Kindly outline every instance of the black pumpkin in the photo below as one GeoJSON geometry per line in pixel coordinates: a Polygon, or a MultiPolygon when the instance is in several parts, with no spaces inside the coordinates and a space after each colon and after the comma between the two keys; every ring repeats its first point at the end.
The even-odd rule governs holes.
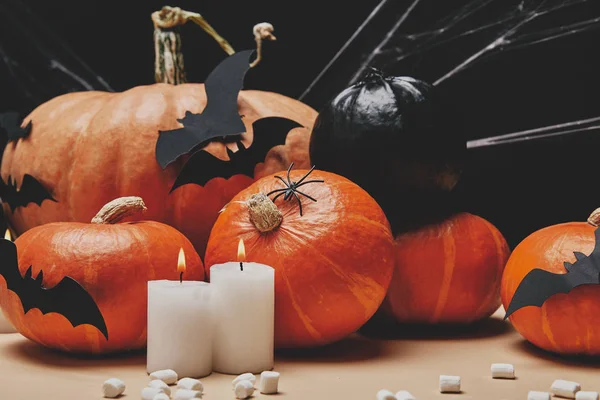
{"type": "Polygon", "coordinates": [[[376,199],[386,213],[396,233],[410,229],[446,215],[453,210],[450,193],[459,179],[466,150],[464,135],[460,126],[461,119],[449,102],[438,97],[433,87],[427,83],[410,77],[385,76],[377,70],[371,70],[361,81],[347,88],[336,96],[321,110],[313,128],[310,145],[311,162],[320,169],[340,174],[360,185],[376,199]]]}

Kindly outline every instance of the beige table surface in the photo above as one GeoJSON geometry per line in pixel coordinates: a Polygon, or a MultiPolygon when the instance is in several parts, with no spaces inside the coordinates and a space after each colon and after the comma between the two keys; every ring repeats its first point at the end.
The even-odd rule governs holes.
{"type": "MultiPolygon", "coordinates": [[[[414,329],[386,333],[386,338],[370,333],[365,336],[356,335],[341,342],[321,349],[276,355],[276,370],[281,372],[280,389],[282,393],[276,396],[256,395],[255,399],[279,398],[292,400],[373,399],[380,388],[387,388],[395,392],[402,389],[410,390],[418,399],[478,399],[483,400],[526,399],[529,390],[548,391],[554,379],[574,380],[582,384],[584,390],[600,391],[600,359],[590,360],[557,358],[537,350],[523,340],[502,317],[500,311],[478,327],[436,333],[432,330],[414,329]],[[439,374],[462,376],[463,394],[439,394],[438,389],[439,374]],[[490,375],[490,364],[496,362],[514,363],[518,379],[514,380],[491,380],[490,375]]],[[[123,379],[127,385],[126,395],[122,399],[140,399],[140,391],[149,381],[145,369],[145,356],[142,352],[134,355],[97,359],[76,358],[44,349],[17,334],[0,334],[0,400],[101,400],[101,384],[106,378],[115,377],[123,379]]],[[[234,399],[231,389],[231,376],[215,374],[202,379],[205,389],[204,399],[234,399]]]]}

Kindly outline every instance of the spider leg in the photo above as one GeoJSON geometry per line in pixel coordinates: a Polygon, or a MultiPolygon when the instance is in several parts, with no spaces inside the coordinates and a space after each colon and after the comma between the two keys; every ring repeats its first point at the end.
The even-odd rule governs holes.
{"type": "Polygon", "coordinates": [[[315,166],[314,166],[295,184],[297,185],[301,184],[312,172],[315,168],[315,166]]]}
{"type": "Polygon", "coordinates": [[[267,197],[273,194],[279,192],[286,191],[289,189],[285,188],[279,188],[281,189],[276,189],[270,192],[266,195],[267,197]]]}
{"type": "Polygon", "coordinates": [[[277,198],[281,197],[280,196],[285,194],[285,192],[282,192],[280,193],[273,198],[272,201],[275,202],[277,198]]]}
{"type": "Polygon", "coordinates": [[[285,194],[284,199],[285,201],[286,199],[286,201],[290,199],[294,191],[292,190],[287,190],[289,191],[285,194]]]}
{"type": "Polygon", "coordinates": [[[289,167],[287,171],[287,180],[290,187],[292,184],[290,177],[290,173],[294,165],[294,163],[292,162],[289,167]]]}
{"type": "Polygon", "coordinates": [[[309,180],[311,181],[306,181],[302,183],[296,185],[295,187],[297,188],[310,183],[322,183],[325,181],[323,180],[309,180]]]}
{"type": "Polygon", "coordinates": [[[302,203],[300,197],[295,193],[297,192],[292,192],[296,199],[297,199],[299,207],[300,212],[300,216],[304,215],[303,214],[302,203]]]}
{"type": "Polygon", "coordinates": [[[282,181],[286,187],[286,188],[290,186],[288,184],[282,177],[278,176],[276,176],[274,177],[282,181]]]}
{"type": "Polygon", "coordinates": [[[300,191],[297,190],[294,192],[302,195],[315,202],[317,202],[317,200],[310,196],[300,191]]]}

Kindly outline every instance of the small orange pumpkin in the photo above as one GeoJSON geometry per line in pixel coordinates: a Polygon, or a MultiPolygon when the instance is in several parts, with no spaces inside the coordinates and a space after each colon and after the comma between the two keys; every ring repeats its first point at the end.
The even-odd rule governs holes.
{"type": "Polygon", "coordinates": [[[179,251],[183,247],[187,267],[184,277],[190,280],[204,280],[203,265],[191,242],[182,233],[167,225],[152,221],[117,223],[123,217],[146,208],[140,198],[131,197],[118,199],[107,204],[94,219],[92,224],[69,222],[47,224],[31,229],[15,240],[18,256],[19,271],[23,277],[31,265],[32,278],[43,271],[41,284],[46,288],[53,288],[67,275],[78,282],[94,300],[104,319],[108,332],[108,341],[96,327],[89,325],[79,325],[75,327],[61,314],[52,312],[44,315],[35,307],[24,314],[21,299],[12,291],[8,290],[4,277],[0,276],[0,304],[4,313],[10,322],[21,334],[34,341],[48,347],[70,352],[87,353],[103,353],[143,348],[146,344],[147,298],[147,281],[157,279],[178,279],[177,262],[179,251]]]}
{"type": "MultiPolygon", "coordinates": [[[[527,306],[516,311],[508,317],[516,330],[531,343],[545,350],[562,354],[600,355],[600,285],[583,285],[573,289],[567,294],[557,294],[547,299],[541,307],[527,306]]],[[[600,208],[589,217],[588,222],[569,222],[546,227],[533,233],[523,240],[514,250],[508,262],[502,278],[501,293],[503,306],[507,309],[520,283],[530,271],[537,268],[557,274],[566,274],[564,262],[576,263],[575,251],[588,255],[595,247],[595,231],[600,223],[600,208]]]]}
{"type": "Polygon", "coordinates": [[[500,282],[505,265],[509,255],[509,248],[503,236],[491,223],[480,217],[467,213],[458,213],[439,223],[427,225],[415,231],[398,235],[396,239],[396,265],[389,291],[382,307],[383,313],[393,317],[397,321],[411,323],[468,323],[488,317],[500,307],[500,282]]]}
{"type": "MultiPolygon", "coordinates": [[[[322,345],[341,339],[360,328],[376,311],[385,297],[393,269],[393,239],[389,224],[382,210],[371,196],[356,184],[338,175],[321,171],[316,171],[303,182],[318,180],[301,188],[302,212],[294,195],[286,196],[281,191],[274,204],[266,195],[285,186],[273,175],[262,178],[236,196],[222,212],[212,230],[205,257],[208,275],[211,265],[236,260],[238,241],[243,238],[246,248],[247,260],[272,266],[275,270],[275,343],[278,348],[306,347],[322,345]],[[314,202],[304,195],[314,198],[314,202]]],[[[300,182],[307,171],[297,170],[288,175],[290,183],[300,182]]]]}

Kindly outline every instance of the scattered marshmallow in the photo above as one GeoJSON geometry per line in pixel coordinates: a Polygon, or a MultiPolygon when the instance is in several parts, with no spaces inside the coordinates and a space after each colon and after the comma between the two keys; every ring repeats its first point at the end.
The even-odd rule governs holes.
{"type": "Polygon", "coordinates": [[[491,365],[491,370],[492,378],[497,379],[515,379],[515,369],[512,364],[496,363],[491,365]]]}
{"type": "Polygon", "coordinates": [[[400,391],[395,394],[397,400],[417,400],[411,393],[405,390],[401,390],[403,391],[400,391]]]}
{"type": "Polygon", "coordinates": [[[154,380],[161,380],[167,384],[167,385],[171,385],[176,383],[178,379],[178,375],[175,371],[170,369],[165,369],[167,370],[161,370],[153,372],[150,374],[150,378],[154,380]]]}
{"type": "Polygon", "coordinates": [[[396,400],[396,398],[394,394],[390,391],[385,389],[382,389],[378,391],[376,397],[377,400],[396,400]]]}
{"type": "Polygon", "coordinates": [[[440,375],[439,383],[440,387],[440,393],[459,393],[461,390],[461,378],[458,376],[454,376],[440,375]]]}
{"type": "Polygon", "coordinates": [[[572,399],[576,399],[576,393],[581,390],[581,385],[578,383],[559,379],[554,381],[551,387],[551,391],[555,396],[572,399]]]}
{"type": "Polygon", "coordinates": [[[152,400],[170,400],[170,396],[165,393],[160,393],[156,395],[152,400]]]}
{"type": "Polygon", "coordinates": [[[280,376],[280,373],[273,371],[265,371],[261,373],[261,377],[260,381],[259,388],[260,393],[265,394],[274,394],[278,393],[278,384],[280,376]]]}
{"type": "Polygon", "coordinates": [[[588,391],[578,391],[576,394],[575,399],[578,400],[599,400],[599,394],[598,392],[588,391]]]}
{"type": "Polygon", "coordinates": [[[530,400],[550,400],[551,396],[550,393],[546,392],[534,391],[530,391],[529,390],[527,399],[530,400]]]}
{"type": "Polygon", "coordinates": [[[151,381],[148,385],[149,387],[158,389],[160,390],[169,396],[171,395],[171,390],[169,386],[163,381],[158,379],[156,379],[151,381]]]}
{"type": "Polygon", "coordinates": [[[187,400],[199,398],[202,398],[202,391],[194,390],[182,389],[178,389],[175,393],[173,397],[173,400],[187,400]]]}
{"type": "Polygon", "coordinates": [[[186,377],[181,379],[177,382],[177,387],[182,389],[193,390],[203,392],[204,387],[203,386],[202,382],[196,379],[186,377]]]}
{"type": "Polygon", "coordinates": [[[235,388],[236,384],[247,379],[249,381],[254,385],[256,381],[256,377],[254,374],[250,373],[245,373],[240,375],[233,379],[232,383],[232,387],[235,388]]]}
{"type": "Polygon", "coordinates": [[[245,379],[247,380],[241,380],[236,384],[234,389],[234,393],[237,399],[245,399],[253,395],[254,391],[254,386],[252,382],[252,381],[245,379]]]}
{"type": "Polygon", "coordinates": [[[158,394],[163,393],[165,392],[161,390],[161,389],[149,387],[147,387],[142,390],[141,395],[142,400],[154,400],[154,399],[158,394]]]}
{"type": "Polygon", "coordinates": [[[105,381],[102,386],[103,396],[106,398],[115,398],[119,396],[124,392],[126,387],[124,382],[117,378],[112,378],[105,381]]]}

